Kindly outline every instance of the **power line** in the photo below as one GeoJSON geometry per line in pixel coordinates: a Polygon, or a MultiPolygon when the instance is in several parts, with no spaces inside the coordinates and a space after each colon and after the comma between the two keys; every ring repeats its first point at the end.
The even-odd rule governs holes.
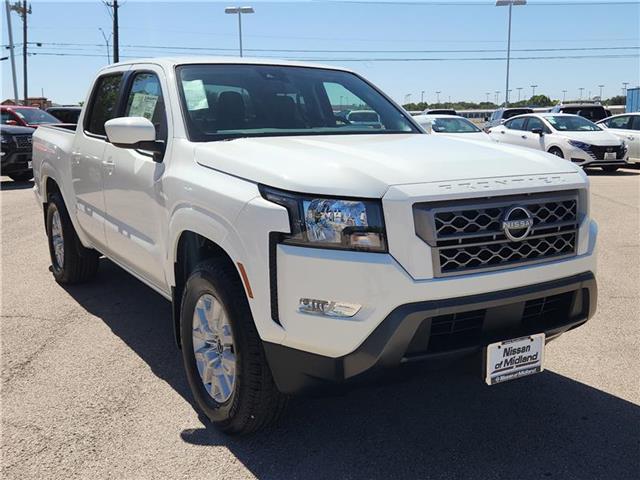
{"type": "MultiPolygon", "coordinates": [[[[437,58],[432,58],[289,58],[289,60],[306,61],[345,62],[425,62],[431,61],[436,62],[475,61],[504,61],[507,57],[479,57],[457,58],[437,58]]],[[[632,58],[640,58],[640,54],[623,54],[619,55],[607,54],[599,55],[574,55],[552,56],[538,56],[512,57],[512,60],[546,60],[569,59],[609,59],[632,58]]],[[[88,57],[103,57],[104,54],[52,52],[30,52],[30,56],[40,55],[47,56],[88,57]]],[[[271,56],[260,56],[257,58],[279,58],[271,56]]],[[[122,57],[131,58],[140,58],[136,56],[127,55],[122,57]]]]}
{"type": "MultiPolygon", "coordinates": [[[[505,49],[455,49],[421,50],[376,50],[372,49],[362,50],[354,50],[296,49],[288,49],[272,48],[268,49],[256,48],[251,49],[245,49],[246,51],[263,52],[306,53],[365,53],[394,54],[401,53],[405,54],[416,53],[496,53],[505,52],[505,49]]],[[[573,51],[601,51],[624,50],[640,50],[640,46],[608,46],[606,47],[575,47],[553,48],[534,48],[512,49],[512,51],[519,52],[550,52],[573,51]]],[[[122,48],[135,48],[153,50],[176,50],[209,51],[235,51],[236,49],[230,48],[208,47],[143,45],[130,44],[126,45],[122,45],[122,48]]],[[[73,47],[101,47],[101,44],[79,43],[47,42],[36,42],[41,45],[73,47]]]]}

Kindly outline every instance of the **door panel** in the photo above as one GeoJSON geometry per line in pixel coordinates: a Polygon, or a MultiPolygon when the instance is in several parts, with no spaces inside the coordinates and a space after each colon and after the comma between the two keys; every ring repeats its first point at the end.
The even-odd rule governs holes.
{"type": "Polygon", "coordinates": [[[104,123],[116,115],[119,93],[123,75],[117,72],[101,76],[96,81],[87,108],[86,119],[83,119],[82,129],[78,129],[74,146],[71,156],[71,169],[72,181],[76,199],[76,211],[78,222],[83,230],[97,248],[104,250],[106,239],[104,226],[106,217],[105,198],[104,199],[103,157],[107,143],[104,128],[104,123]]]}
{"type": "MultiPolygon", "coordinates": [[[[109,144],[106,149],[104,157],[105,199],[107,212],[106,233],[108,249],[115,258],[161,289],[167,289],[163,266],[164,245],[162,233],[166,227],[167,221],[162,181],[166,166],[163,161],[156,162],[151,153],[121,148],[109,144]]],[[[156,127],[156,138],[167,140],[167,128],[166,115],[160,80],[162,77],[145,66],[145,72],[137,71],[133,68],[125,87],[124,116],[143,116],[152,121],[156,127]]]]}

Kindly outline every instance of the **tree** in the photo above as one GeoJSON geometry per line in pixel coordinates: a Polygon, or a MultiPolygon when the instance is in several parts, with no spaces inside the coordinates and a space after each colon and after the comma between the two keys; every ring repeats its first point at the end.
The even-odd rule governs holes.
{"type": "Polygon", "coordinates": [[[616,96],[615,96],[608,99],[602,100],[602,103],[606,105],[626,105],[626,96],[620,95],[616,96]]]}

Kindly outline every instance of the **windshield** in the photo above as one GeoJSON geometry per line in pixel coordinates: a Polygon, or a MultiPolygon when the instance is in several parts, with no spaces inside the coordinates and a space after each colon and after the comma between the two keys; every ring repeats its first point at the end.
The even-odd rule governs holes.
{"type": "Polygon", "coordinates": [[[420,133],[405,115],[370,85],[355,75],[347,72],[301,67],[261,65],[191,65],[178,67],[178,80],[190,138],[195,141],[223,140],[230,138],[260,136],[407,133],[420,133]]]}
{"type": "Polygon", "coordinates": [[[438,133],[474,133],[482,131],[469,121],[463,118],[437,118],[432,121],[432,130],[438,133]]]}
{"type": "Polygon", "coordinates": [[[557,131],[599,131],[602,129],[592,122],[582,117],[578,116],[566,115],[568,116],[551,116],[545,118],[557,131]]]}
{"type": "Polygon", "coordinates": [[[48,113],[39,109],[33,108],[24,108],[20,109],[18,108],[14,108],[13,111],[22,119],[28,124],[33,125],[47,124],[54,123],[60,123],[59,120],[48,113]]]}

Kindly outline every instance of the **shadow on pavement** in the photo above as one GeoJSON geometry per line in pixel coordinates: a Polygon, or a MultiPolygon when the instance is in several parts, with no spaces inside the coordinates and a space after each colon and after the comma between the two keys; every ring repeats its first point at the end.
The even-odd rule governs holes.
{"type": "MultiPolygon", "coordinates": [[[[361,388],[339,397],[295,399],[277,427],[249,437],[231,438],[219,433],[203,418],[204,428],[182,431],[182,439],[192,445],[224,445],[259,479],[305,479],[326,478],[375,479],[478,478],[637,479],[640,471],[640,408],[631,403],[549,371],[532,377],[493,387],[486,387],[475,370],[459,364],[454,370],[430,372],[382,386],[361,388]]],[[[182,370],[181,357],[174,344],[168,302],[109,261],[103,259],[98,277],[92,284],[67,288],[68,292],[87,310],[98,317],[151,367],[153,372],[192,404],[191,396],[182,370]]]]}
{"type": "Polygon", "coordinates": [[[34,185],[33,181],[22,181],[18,182],[11,180],[5,181],[0,181],[0,190],[19,190],[32,188],[34,185]]]}

